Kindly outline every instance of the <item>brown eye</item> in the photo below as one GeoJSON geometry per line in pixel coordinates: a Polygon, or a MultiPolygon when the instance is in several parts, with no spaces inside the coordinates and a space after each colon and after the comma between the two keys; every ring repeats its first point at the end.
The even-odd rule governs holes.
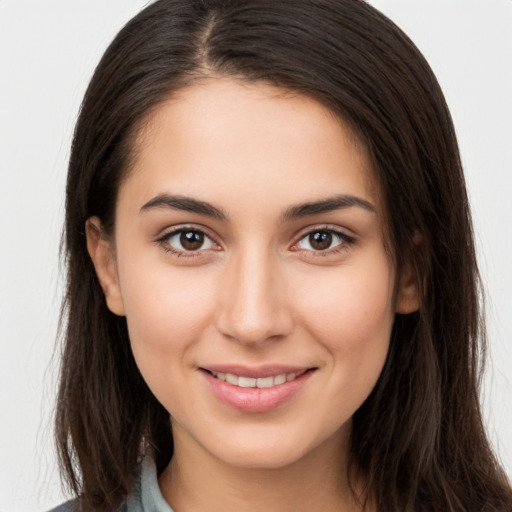
{"type": "Polygon", "coordinates": [[[203,233],[196,231],[183,231],[180,236],[180,241],[181,245],[184,249],[189,251],[193,251],[197,250],[201,248],[204,242],[205,237],[203,233]]]}
{"type": "Polygon", "coordinates": [[[320,231],[309,234],[309,243],[312,248],[316,250],[326,250],[331,246],[333,238],[332,233],[325,231],[320,231]]]}
{"type": "Polygon", "coordinates": [[[162,237],[159,241],[163,247],[178,253],[185,253],[198,252],[203,250],[214,249],[218,247],[209,236],[198,229],[180,229],[162,237]]]}
{"type": "Polygon", "coordinates": [[[311,231],[303,236],[299,241],[296,246],[299,250],[305,250],[315,252],[321,252],[330,250],[347,246],[354,242],[354,238],[341,232],[330,229],[320,229],[311,231]]]}

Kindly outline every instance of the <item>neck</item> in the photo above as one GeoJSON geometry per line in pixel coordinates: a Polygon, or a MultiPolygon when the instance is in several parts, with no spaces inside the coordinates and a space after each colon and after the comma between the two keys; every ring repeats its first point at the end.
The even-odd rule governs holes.
{"type": "MultiPolygon", "coordinates": [[[[277,468],[250,468],[229,465],[210,454],[195,443],[187,442],[186,434],[178,428],[174,430],[175,451],[171,462],[158,480],[163,496],[176,512],[192,512],[236,510],[240,512],[260,512],[271,510],[302,512],[317,510],[343,512],[353,512],[361,510],[348,483],[347,469],[348,435],[325,441],[322,445],[291,464],[277,468]]],[[[357,481],[351,481],[353,488],[357,490],[360,486],[357,481]]]]}

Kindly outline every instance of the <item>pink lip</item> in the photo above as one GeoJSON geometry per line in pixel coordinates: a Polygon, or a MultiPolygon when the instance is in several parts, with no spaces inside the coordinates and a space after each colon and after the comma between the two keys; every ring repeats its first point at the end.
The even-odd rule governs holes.
{"type": "Polygon", "coordinates": [[[266,372],[262,372],[263,367],[258,370],[231,366],[216,366],[207,368],[212,371],[224,373],[232,373],[236,375],[250,377],[258,377],[273,376],[285,373],[296,373],[302,371],[306,372],[291,381],[269,388],[243,388],[230,384],[215,377],[206,370],[200,371],[210,388],[217,398],[227,405],[242,412],[255,413],[261,413],[270,411],[286,403],[303,388],[313,373],[313,369],[309,371],[305,368],[296,368],[286,367],[283,372],[283,367],[265,367],[266,372]]]}

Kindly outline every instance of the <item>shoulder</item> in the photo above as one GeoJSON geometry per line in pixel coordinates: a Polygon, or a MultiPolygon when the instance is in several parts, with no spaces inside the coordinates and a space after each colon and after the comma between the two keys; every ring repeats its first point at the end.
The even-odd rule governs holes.
{"type": "Polygon", "coordinates": [[[72,500],[58,506],[54,508],[47,512],[77,512],[78,508],[76,500],[72,500]]]}
{"type": "MultiPolygon", "coordinates": [[[[80,508],[78,500],[74,499],[64,503],[48,511],[49,512],[81,512],[81,508],[80,508]]],[[[118,512],[137,512],[143,509],[136,507],[138,508],[132,508],[128,509],[125,503],[118,512]]]]}
{"type": "MultiPolygon", "coordinates": [[[[157,471],[153,458],[147,454],[141,462],[137,469],[137,473],[133,483],[133,488],[118,512],[173,512],[172,508],[168,504],[163,497],[159,489],[157,471]]],[[[47,512],[81,512],[80,501],[76,499],[67,502],[47,512]]]]}

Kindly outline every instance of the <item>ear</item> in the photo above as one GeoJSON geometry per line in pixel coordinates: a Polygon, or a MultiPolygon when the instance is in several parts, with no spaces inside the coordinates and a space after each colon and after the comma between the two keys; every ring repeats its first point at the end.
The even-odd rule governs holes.
{"type": "Polygon", "coordinates": [[[105,296],[107,305],[110,311],[115,314],[120,316],[124,316],[124,305],[122,299],[116,265],[114,250],[111,240],[106,237],[102,229],[100,220],[96,217],[91,217],[86,222],[86,230],[87,248],[96,271],[97,276],[105,296]]]}
{"type": "MultiPolygon", "coordinates": [[[[403,266],[399,279],[396,300],[396,313],[403,314],[409,314],[418,310],[421,304],[420,293],[420,289],[418,281],[418,277],[410,260],[403,266]]],[[[416,251],[423,242],[423,238],[420,232],[415,232],[412,238],[416,251]]]]}
{"type": "Polygon", "coordinates": [[[401,314],[409,314],[418,310],[420,306],[420,295],[417,277],[412,265],[409,263],[403,266],[400,276],[399,275],[398,288],[396,298],[396,313],[401,314]]]}

